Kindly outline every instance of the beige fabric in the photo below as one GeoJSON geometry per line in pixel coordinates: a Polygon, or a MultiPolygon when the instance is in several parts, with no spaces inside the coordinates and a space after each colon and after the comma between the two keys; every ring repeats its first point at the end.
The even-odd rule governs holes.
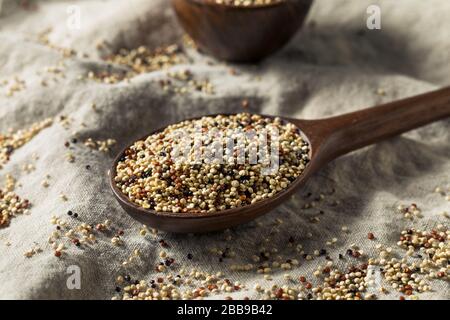
{"type": "MultiPolygon", "coordinates": [[[[177,95],[162,92],[157,80],[166,77],[164,72],[141,74],[129,83],[107,85],[91,81],[78,80],[78,76],[105,65],[98,57],[95,45],[104,38],[115,48],[146,43],[152,47],[177,41],[182,33],[176,24],[167,0],[53,1],[38,1],[37,10],[20,8],[15,1],[6,0],[0,14],[0,81],[17,76],[26,81],[26,89],[9,98],[5,96],[6,87],[0,87],[0,131],[23,128],[38,120],[65,115],[72,119],[72,129],[66,131],[57,121],[12,155],[12,159],[0,172],[1,182],[9,172],[22,184],[15,192],[34,203],[31,214],[14,218],[9,227],[0,229],[0,298],[88,298],[109,299],[115,294],[115,276],[128,272],[133,278],[148,280],[155,276],[154,267],[160,260],[158,239],[163,238],[172,246],[167,251],[176,261],[175,265],[223,272],[229,279],[242,281],[249,289],[230,294],[236,298],[247,296],[257,298],[252,286],[257,282],[268,288],[275,284],[285,283],[281,269],[274,272],[272,282],[253,272],[230,271],[231,264],[251,263],[260,246],[277,247],[281,256],[300,259],[301,265],[290,271],[293,277],[310,274],[324,258],[307,261],[285,244],[291,235],[310,253],[325,246],[336,261],[338,253],[344,253],[350,244],[357,243],[371,256],[376,243],[385,243],[395,248],[401,229],[412,226],[430,228],[449,222],[440,213],[450,208],[445,198],[432,192],[436,186],[449,187],[450,159],[450,141],[449,120],[442,121],[343,157],[333,162],[312,178],[294,199],[259,220],[263,226],[253,223],[231,230],[232,241],[227,241],[224,233],[193,236],[162,234],[144,239],[138,233],[140,225],[124,213],[109,191],[106,175],[113,156],[90,150],[79,143],[74,147],[75,163],[66,162],[64,143],[72,137],[71,131],[77,130],[81,141],[89,137],[96,139],[115,138],[118,142],[113,152],[155,128],[191,116],[213,113],[242,111],[240,100],[248,98],[252,111],[307,118],[330,116],[420,93],[450,84],[449,1],[391,0],[379,1],[382,11],[382,30],[365,30],[366,6],[378,1],[356,0],[315,1],[306,26],[285,49],[259,65],[232,66],[240,72],[237,76],[230,75],[228,66],[190,50],[189,55],[193,61],[189,68],[200,78],[209,78],[217,90],[215,95],[200,93],[177,95]],[[94,224],[110,219],[115,227],[124,229],[124,247],[113,247],[109,236],[99,236],[97,244],[81,250],[71,245],[61,260],[55,257],[46,239],[55,228],[49,222],[52,215],[65,217],[68,209],[80,213],[79,220],[94,224]],[[58,82],[53,81],[44,68],[57,65],[62,54],[37,42],[38,33],[51,27],[51,42],[91,54],[89,59],[74,57],[66,60],[65,78],[56,75],[58,82]],[[413,222],[405,220],[394,209],[399,205],[415,202],[422,209],[424,217],[413,222]],[[68,290],[66,268],[77,264],[82,270],[82,290],[68,290]],[[68,6],[73,4],[81,7],[81,30],[67,29],[68,6]],[[237,256],[220,262],[209,253],[209,247],[232,248],[237,256]],[[333,189],[337,191],[317,204],[316,209],[303,209],[308,192],[316,197],[333,189]],[[121,265],[135,247],[143,252],[143,259],[125,272],[121,265]],[[25,174],[20,167],[30,161],[33,153],[39,155],[35,171],[25,174]],[[284,221],[269,244],[263,241],[274,229],[274,221],[277,217],[284,221]],[[44,251],[26,259],[22,254],[37,243],[44,251]],[[324,244],[334,237],[339,239],[333,250],[324,244]],[[42,187],[41,182],[47,174],[51,175],[49,188],[42,187]],[[369,230],[379,239],[375,242],[367,240],[369,230]],[[309,222],[322,209],[319,223],[309,222]],[[95,113],[90,110],[93,101],[102,112],[95,113]],[[40,85],[42,77],[49,77],[47,88],[40,85]],[[64,202],[58,197],[64,191],[70,201],[64,202]],[[345,235],[340,228],[346,224],[351,232],[345,235]],[[384,96],[376,93],[379,88],[387,92],[384,96]],[[187,253],[193,253],[194,259],[186,260],[187,253]]],[[[420,298],[449,298],[448,282],[434,282],[434,291],[420,298]]],[[[338,263],[343,266],[351,261],[345,260],[338,263]]],[[[393,290],[389,297],[399,297],[393,290]]],[[[187,66],[175,66],[174,71],[187,66]]]]}

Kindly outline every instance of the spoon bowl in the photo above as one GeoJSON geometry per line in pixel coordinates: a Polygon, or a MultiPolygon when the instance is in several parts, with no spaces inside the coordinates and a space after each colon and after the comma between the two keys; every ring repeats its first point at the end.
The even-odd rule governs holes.
{"type": "MultiPolygon", "coordinates": [[[[117,186],[114,180],[117,165],[124,152],[132,145],[133,141],[117,155],[109,172],[109,183],[114,195],[124,210],[134,218],[142,223],[161,230],[177,233],[201,233],[225,229],[230,227],[248,222],[268,212],[276,207],[291,196],[295,191],[299,187],[303,184],[312,173],[311,166],[308,164],[302,174],[296,179],[285,189],[271,197],[257,202],[251,205],[209,213],[184,213],[162,212],[143,208],[132,202],[122,192],[117,186]]],[[[148,136],[162,131],[165,127],[153,131],[138,140],[143,140],[148,136]]],[[[285,121],[295,124],[299,120],[285,118],[281,118],[285,121]]],[[[301,131],[302,138],[311,145],[306,135],[301,131]]],[[[204,116],[191,118],[185,120],[197,120],[204,116]]],[[[276,116],[260,115],[265,118],[274,118],[276,116]]],[[[220,114],[204,115],[212,118],[220,114]]],[[[310,160],[314,152],[310,146],[310,160]]],[[[222,113],[221,115],[232,115],[222,113]]]]}
{"type": "MultiPolygon", "coordinates": [[[[295,125],[300,129],[304,140],[308,142],[310,147],[310,161],[301,175],[291,182],[288,187],[271,197],[258,201],[253,204],[211,213],[183,213],[161,212],[143,208],[132,202],[117,187],[114,179],[118,162],[131,143],[119,153],[115,159],[109,172],[109,183],[115,197],[124,210],[132,217],[144,224],[160,230],[177,233],[201,233],[225,229],[248,222],[272,210],[285,201],[318,170],[333,159],[341,155],[404,132],[450,116],[450,88],[444,88],[436,91],[347,114],[330,118],[317,120],[303,120],[287,118],[282,119],[295,125]]],[[[165,128],[161,128],[146,135],[142,139],[154,133],[161,132],[165,128]]],[[[273,116],[261,115],[267,118],[273,118],[273,116]]]]}

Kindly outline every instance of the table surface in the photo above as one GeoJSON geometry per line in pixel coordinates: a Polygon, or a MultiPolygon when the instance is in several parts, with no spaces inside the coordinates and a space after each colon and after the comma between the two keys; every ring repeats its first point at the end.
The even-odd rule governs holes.
{"type": "MultiPolygon", "coordinates": [[[[434,192],[436,186],[450,194],[450,139],[449,120],[441,121],[337,159],[313,177],[293,199],[255,222],[223,232],[192,236],[150,232],[140,236],[141,225],[125,214],[108,189],[106,173],[116,152],[131,141],[158,127],[188,117],[211,113],[249,111],[303,118],[317,118],[339,114],[417,94],[450,84],[450,38],[449,1],[378,1],[355,0],[315,1],[305,26],[286,48],[258,65],[229,65],[200,54],[185,44],[184,62],[168,69],[139,74],[129,81],[107,84],[85,77],[90,71],[107,70],[107,63],[100,58],[122,47],[136,47],[145,42],[150,48],[181,42],[182,34],[166,0],[96,1],[44,1],[24,7],[12,1],[3,4],[0,18],[0,132],[29,128],[35,122],[52,117],[53,123],[15,151],[0,171],[1,186],[9,173],[17,180],[14,192],[33,203],[30,213],[11,218],[10,225],[0,228],[0,298],[38,299],[108,299],[122,296],[115,292],[117,276],[129,274],[133,279],[149,280],[191,269],[211,273],[222,272],[224,277],[245,287],[230,293],[209,294],[208,298],[263,298],[253,289],[256,283],[269,290],[275,285],[299,285],[293,280],[286,280],[285,273],[294,279],[304,275],[318,284],[311,273],[326,262],[323,255],[307,261],[303,256],[324,248],[339,269],[364,260],[338,259],[354,243],[369,257],[377,256],[376,244],[392,247],[397,256],[405,254],[396,244],[404,228],[428,230],[450,223],[441,213],[450,209],[448,197],[434,192]],[[110,219],[111,231],[97,232],[96,243],[76,247],[64,236],[56,241],[67,247],[61,257],[56,257],[48,239],[57,228],[51,223],[52,215],[65,220],[70,228],[79,228],[83,222],[94,226],[110,219]],[[207,80],[214,86],[214,93],[196,91],[190,87],[184,95],[162,90],[159,80],[168,78],[167,72],[189,69],[197,81],[207,80]],[[256,271],[261,250],[271,252],[269,262],[297,259],[300,263],[289,270],[274,267],[269,281],[256,271]],[[366,29],[367,7],[375,1],[381,8],[381,30],[366,29]],[[93,150],[82,143],[89,138],[96,140],[116,139],[117,143],[107,152],[93,150]],[[396,208],[416,203],[424,216],[408,220],[396,208]],[[71,289],[66,284],[75,267],[81,271],[81,289],[71,289]],[[160,250],[176,261],[165,272],[154,271],[162,260],[160,250]],[[121,229],[123,245],[113,246],[111,238],[121,229]],[[140,257],[124,265],[135,249],[140,249],[140,257]],[[235,266],[254,265],[250,271],[238,271],[235,266]],[[62,48],[73,48],[77,54],[70,55],[62,48]],[[78,218],[66,215],[69,210],[78,213],[78,218]],[[247,99],[249,107],[245,110],[240,102],[247,99]],[[27,172],[23,167],[30,164],[36,168],[27,172]],[[376,236],[373,241],[366,238],[370,231],[376,236]],[[69,152],[75,157],[73,162],[68,162],[69,152]],[[23,255],[34,248],[30,258],[23,255]],[[70,142],[76,135],[78,143],[70,142]],[[327,245],[335,237],[336,243],[327,245]],[[161,247],[161,240],[169,245],[161,247]],[[81,24],[77,26],[78,12],[81,24]]],[[[418,295],[421,299],[449,297],[448,282],[431,280],[432,292],[418,295]]],[[[399,298],[399,293],[391,289],[379,299],[399,298]]]]}

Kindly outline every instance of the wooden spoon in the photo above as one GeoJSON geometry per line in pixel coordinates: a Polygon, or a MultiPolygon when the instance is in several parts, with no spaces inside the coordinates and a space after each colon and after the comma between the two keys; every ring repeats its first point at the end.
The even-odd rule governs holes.
{"type": "MultiPolygon", "coordinates": [[[[450,116],[450,87],[374,107],[330,118],[317,120],[304,120],[287,118],[283,119],[294,124],[300,128],[310,145],[310,161],[302,175],[292,182],[289,187],[271,198],[262,200],[250,205],[216,212],[203,214],[159,212],[142,208],[131,202],[115,185],[116,167],[126,148],[115,159],[109,174],[110,185],[115,196],[126,212],[139,221],[147,225],[161,230],[178,233],[205,232],[223,229],[248,222],[270,211],[285,201],[314,173],[334,158],[352,151],[427,124],[450,116]]],[[[161,131],[161,129],[148,134],[161,131]]]]}

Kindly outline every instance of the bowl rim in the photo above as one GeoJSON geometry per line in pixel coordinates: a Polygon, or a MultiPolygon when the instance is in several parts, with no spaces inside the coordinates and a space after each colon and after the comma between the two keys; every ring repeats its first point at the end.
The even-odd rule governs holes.
{"type": "Polygon", "coordinates": [[[193,3],[197,5],[199,5],[207,7],[219,7],[223,9],[232,10],[253,10],[257,9],[270,8],[278,6],[285,5],[291,1],[293,0],[283,0],[281,1],[268,4],[262,4],[243,6],[237,6],[221,4],[217,3],[213,0],[182,0],[180,1],[185,1],[193,3]]]}
{"type": "Polygon", "coordinates": [[[176,213],[146,209],[132,202],[128,198],[117,186],[114,179],[116,175],[117,164],[125,151],[137,141],[142,140],[153,134],[160,132],[169,125],[179,123],[179,122],[199,119],[203,117],[222,115],[234,115],[239,113],[220,113],[203,115],[190,118],[183,119],[152,131],[140,138],[134,140],[126,145],[117,155],[114,159],[110,168],[107,173],[109,177],[109,184],[112,191],[117,200],[123,205],[130,207],[140,214],[147,215],[152,215],[161,218],[174,218],[182,220],[189,219],[203,219],[233,216],[241,213],[243,209],[250,206],[254,209],[263,208],[268,202],[272,203],[286,196],[288,196],[308,178],[314,171],[312,164],[315,153],[313,150],[314,147],[311,143],[310,139],[306,136],[305,132],[291,121],[291,118],[274,115],[267,115],[256,113],[247,113],[260,115],[264,117],[273,118],[278,117],[285,121],[292,123],[300,130],[300,135],[309,143],[309,152],[310,160],[303,172],[285,189],[277,193],[272,197],[261,200],[249,205],[212,212],[200,213],[176,213]]]}

